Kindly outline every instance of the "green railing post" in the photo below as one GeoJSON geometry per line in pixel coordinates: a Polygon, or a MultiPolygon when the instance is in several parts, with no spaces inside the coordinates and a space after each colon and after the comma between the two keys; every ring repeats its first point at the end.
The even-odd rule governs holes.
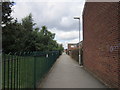
{"type": "Polygon", "coordinates": [[[4,60],[3,58],[3,66],[4,64],[3,69],[4,73],[3,71],[4,75],[3,73],[3,89],[5,90],[5,83],[6,79],[5,76],[6,72],[5,74],[6,68],[5,69],[6,63],[5,65],[6,60],[5,53],[3,56],[4,60]]]}
{"type": "Polygon", "coordinates": [[[12,81],[13,71],[12,73],[13,69],[13,56],[11,56],[11,90],[12,88],[12,81]]]}
{"type": "Polygon", "coordinates": [[[17,64],[16,71],[17,69],[16,74],[16,87],[18,90],[18,81],[19,83],[18,76],[18,66],[19,68],[18,64],[19,66],[18,61],[18,55],[16,59],[17,64]]]}
{"type": "Polygon", "coordinates": [[[14,56],[14,61],[13,59],[14,63],[14,90],[15,90],[16,86],[16,54],[18,53],[15,53],[14,56]]]}
{"type": "Polygon", "coordinates": [[[31,88],[31,87],[35,89],[33,90],[37,90],[36,89],[38,83],[44,75],[48,72],[59,56],[60,54],[60,52],[56,51],[49,51],[45,52],[25,52],[21,53],[23,52],[17,53],[17,52],[15,53],[3,54],[3,61],[2,59],[3,65],[3,84],[2,86],[4,90],[7,88],[12,90],[13,88],[13,90],[18,89],[18,90],[24,88],[31,88]]]}
{"type": "Polygon", "coordinates": [[[19,77],[21,77],[20,72],[21,74],[20,70],[21,66],[20,68],[21,62],[21,53],[22,55],[21,51],[18,56],[19,56],[18,63],[19,67],[18,65],[18,90],[20,90],[21,86],[20,88],[21,83],[20,85],[21,82],[20,81],[21,78],[19,77]]]}
{"type": "Polygon", "coordinates": [[[25,58],[26,52],[24,52],[23,59],[23,63],[24,69],[25,69],[23,73],[24,75],[23,79],[24,77],[23,81],[24,85],[23,83],[23,88],[26,88],[26,64],[25,66],[26,62],[25,64],[25,58]]]}
{"type": "Polygon", "coordinates": [[[10,72],[9,74],[10,68],[10,52],[8,55],[8,83],[6,84],[8,84],[7,88],[9,89],[9,81],[10,77],[9,79],[10,72]]]}
{"type": "Polygon", "coordinates": [[[34,90],[36,90],[36,51],[34,54],[34,90]]]}

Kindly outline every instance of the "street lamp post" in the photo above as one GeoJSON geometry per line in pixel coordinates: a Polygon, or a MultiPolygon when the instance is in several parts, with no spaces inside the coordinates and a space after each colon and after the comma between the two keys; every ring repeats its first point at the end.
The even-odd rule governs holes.
{"type": "Polygon", "coordinates": [[[79,21],[79,64],[82,65],[81,61],[80,48],[80,17],[74,17],[74,19],[78,19],[79,21]]]}

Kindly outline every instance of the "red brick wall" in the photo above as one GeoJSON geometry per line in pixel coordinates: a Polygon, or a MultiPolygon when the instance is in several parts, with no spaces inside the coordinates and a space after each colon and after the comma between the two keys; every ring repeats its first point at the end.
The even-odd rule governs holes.
{"type": "Polygon", "coordinates": [[[98,77],[106,84],[110,87],[119,87],[120,89],[120,60],[118,51],[120,47],[120,39],[119,35],[120,33],[120,29],[119,27],[120,25],[118,21],[120,20],[120,16],[119,16],[118,12],[120,9],[118,8],[119,4],[120,3],[106,2],[108,3],[98,2],[87,2],[85,5],[83,16],[83,39],[83,54],[84,66],[90,71],[98,77]]]}
{"type": "Polygon", "coordinates": [[[72,50],[77,48],[77,44],[68,44],[68,50],[72,50]],[[75,47],[72,47],[73,46],[75,47]]]}

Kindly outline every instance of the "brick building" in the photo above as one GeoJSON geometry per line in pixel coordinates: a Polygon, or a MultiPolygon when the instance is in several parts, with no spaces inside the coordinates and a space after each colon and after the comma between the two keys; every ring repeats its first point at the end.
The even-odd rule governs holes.
{"type": "Polygon", "coordinates": [[[72,50],[77,48],[78,47],[77,44],[76,44],[70,43],[72,44],[68,44],[68,50],[72,50]]]}
{"type": "Polygon", "coordinates": [[[119,54],[120,48],[120,9],[120,4],[117,2],[86,2],[84,9],[83,16],[83,53],[84,67],[94,75],[98,77],[99,79],[110,87],[118,88],[119,87],[120,89],[120,56],[119,58],[120,52],[119,54]]]}
{"type": "Polygon", "coordinates": [[[71,51],[75,49],[77,49],[78,45],[77,47],[77,43],[69,43],[68,45],[67,54],[70,55],[71,55],[71,51]]]}

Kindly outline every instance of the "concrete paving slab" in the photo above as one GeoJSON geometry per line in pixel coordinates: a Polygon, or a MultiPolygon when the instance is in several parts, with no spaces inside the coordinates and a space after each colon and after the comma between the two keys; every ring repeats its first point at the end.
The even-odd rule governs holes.
{"type": "Polygon", "coordinates": [[[77,62],[74,60],[69,56],[64,53],[65,54],[62,54],[55,64],[51,70],[45,78],[42,83],[39,87],[40,88],[105,88],[107,87],[103,84],[89,73],[81,67],[79,66],[78,62],[77,62]]]}

